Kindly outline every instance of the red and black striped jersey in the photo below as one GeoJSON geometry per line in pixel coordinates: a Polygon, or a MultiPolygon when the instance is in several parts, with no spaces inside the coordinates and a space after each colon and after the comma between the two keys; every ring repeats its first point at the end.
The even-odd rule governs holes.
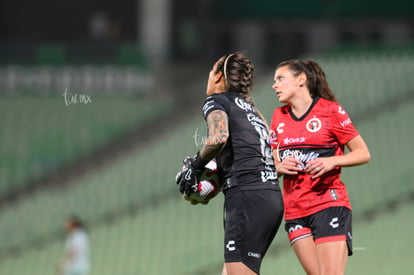
{"type": "MultiPolygon", "coordinates": [[[[278,149],[278,155],[280,162],[291,155],[301,161],[304,167],[307,161],[322,157],[344,155],[344,145],[359,134],[345,110],[337,103],[321,98],[315,98],[307,112],[300,119],[291,112],[290,104],[275,109],[270,128],[271,144],[274,150],[278,149]]],[[[283,188],[285,207],[285,220],[293,219],[308,216],[328,207],[339,206],[351,207],[346,188],[340,177],[341,168],[337,167],[318,178],[312,180],[311,175],[304,172],[296,175],[284,175],[283,188]]]]}

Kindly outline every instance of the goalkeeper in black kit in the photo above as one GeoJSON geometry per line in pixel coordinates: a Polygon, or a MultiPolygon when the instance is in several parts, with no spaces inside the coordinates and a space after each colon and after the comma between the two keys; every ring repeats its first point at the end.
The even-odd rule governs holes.
{"type": "Polygon", "coordinates": [[[199,152],[193,157],[184,159],[184,167],[178,174],[176,180],[180,192],[188,198],[192,193],[197,192],[197,185],[201,174],[210,160],[215,159],[222,178],[224,198],[224,264],[222,275],[249,275],[260,274],[260,267],[264,256],[275,236],[281,223],[283,212],[283,202],[275,168],[269,138],[267,123],[254,104],[250,94],[253,82],[253,65],[247,56],[242,53],[233,53],[222,57],[214,65],[209,74],[205,102],[202,109],[204,117],[207,121],[208,135],[205,143],[199,152]]]}

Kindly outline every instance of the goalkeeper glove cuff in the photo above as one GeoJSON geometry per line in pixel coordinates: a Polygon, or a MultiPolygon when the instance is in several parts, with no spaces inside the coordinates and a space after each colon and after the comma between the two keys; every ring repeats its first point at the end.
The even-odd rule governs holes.
{"type": "Polygon", "coordinates": [[[201,157],[200,152],[197,152],[197,153],[194,158],[192,163],[192,167],[193,167],[195,171],[200,172],[204,170],[207,163],[209,163],[210,162],[205,160],[201,157]]]}

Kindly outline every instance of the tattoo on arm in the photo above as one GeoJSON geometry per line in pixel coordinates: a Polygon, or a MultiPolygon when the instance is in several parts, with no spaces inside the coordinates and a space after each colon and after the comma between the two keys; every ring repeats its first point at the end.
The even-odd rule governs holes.
{"type": "Polygon", "coordinates": [[[203,159],[208,160],[213,159],[224,147],[226,143],[229,136],[228,121],[228,117],[226,113],[221,110],[212,111],[207,117],[208,136],[204,145],[200,151],[200,155],[203,159]]]}

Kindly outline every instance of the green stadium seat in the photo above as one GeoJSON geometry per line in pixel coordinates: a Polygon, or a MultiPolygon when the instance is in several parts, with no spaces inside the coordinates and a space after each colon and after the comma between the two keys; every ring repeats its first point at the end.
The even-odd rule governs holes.
{"type": "Polygon", "coordinates": [[[148,63],[145,56],[144,52],[140,46],[132,43],[124,43],[119,46],[118,51],[116,55],[116,63],[120,65],[131,65],[136,66],[142,69],[148,69],[148,63]]]}

